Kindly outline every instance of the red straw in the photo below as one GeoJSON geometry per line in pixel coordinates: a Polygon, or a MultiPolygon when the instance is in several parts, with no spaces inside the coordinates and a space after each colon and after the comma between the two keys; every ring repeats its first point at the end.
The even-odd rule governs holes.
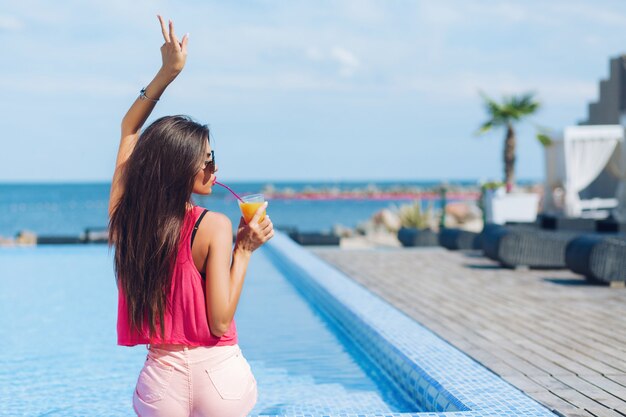
{"type": "Polygon", "coordinates": [[[215,184],[217,184],[225,188],[229,191],[239,200],[243,203],[245,203],[240,196],[235,193],[232,189],[224,184],[221,183],[217,181],[215,181],[215,184]]]}

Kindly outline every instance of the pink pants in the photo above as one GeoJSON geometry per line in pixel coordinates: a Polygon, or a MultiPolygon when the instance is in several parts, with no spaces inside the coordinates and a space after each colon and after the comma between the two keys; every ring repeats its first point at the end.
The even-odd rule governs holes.
{"type": "Polygon", "coordinates": [[[163,416],[172,417],[184,416],[201,417],[245,417],[253,408],[257,400],[257,385],[248,363],[238,345],[203,347],[189,347],[177,345],[148,346],[148,355],[139,376],[133,396],[133,407],[138,416],[143,417],[163,416]]]}

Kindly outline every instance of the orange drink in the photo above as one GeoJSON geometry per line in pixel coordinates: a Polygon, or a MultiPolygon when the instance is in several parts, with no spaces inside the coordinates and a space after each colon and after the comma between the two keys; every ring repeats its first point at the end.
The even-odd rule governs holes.
{"type": "MultiPolygon", "coordinates": [[[[254,195],[243,196],[242,199],[244,202],[239,201],[239,206],[243,216],[246,223],[249,223],[256,212],[265,202],[264,196],[261,194],[252,194],[254,195]]],[[[265,209],[259,220],[259,224],[264,219],[266,214],[265,209]]]]}

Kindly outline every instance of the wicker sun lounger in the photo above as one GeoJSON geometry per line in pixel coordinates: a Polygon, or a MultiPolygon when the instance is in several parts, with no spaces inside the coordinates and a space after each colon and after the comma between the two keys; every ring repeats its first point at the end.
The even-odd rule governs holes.
{"type": "Polygon", "coordinates": [[[442,228],[439,232],[439,244],[444,247],[450,250],[468,250],[483,249],[480,240],[480,234],[473,232],[460,229],[450,228],[442,228]]]}
{"type": "Polygon", "coordinates": [[[537,223],[541,229],[550,230],[565,230],[594,233],[597,228],[596,226],[597,220],[590,218],[574,218],[560,217],[544,214],[538,215],[537,223]]]}
{"type": "Polygon", "coordinates": [[[485,255],[506,267],[557,268],[565,268],[565,251],[568,243],[582,233],[578,231],[548,231],[526,226],[504,226],[489,224],[484,228],[481,239],[485,255]]]}
{"type": "Polygon", "coordinates": [[[397,237],[404,247],[415,247],[438,246],[438,234],[435,232],[429,229],[401,228],[398,232],[397,237]]]}
{"type": "Polygon", "coordinates": [[[598,232],[609,233],[619,233],[626,234],[626,222],[620,222],[615,220],[609,219],[605,219],[601,220],[597,220],[596,229],[598,232]]]}
{"type": "Polygon", "coordinates": [[[340,244],[340,237],[330,233],[306,232],[292,231],[294,232],[289,233],[290,238],[299,244],[303,246],[336,246],[340,244]]]}
{"type": "Polygon", "coordinates": [[[626,282],[626,235],[603,236],[599,235],[586,235],[575,238],[567,245],[566,252],[566,264],[569,269],[576,273],[583,275],[592,281],[608,283],[611,287],[624,287],[626,282]]]}

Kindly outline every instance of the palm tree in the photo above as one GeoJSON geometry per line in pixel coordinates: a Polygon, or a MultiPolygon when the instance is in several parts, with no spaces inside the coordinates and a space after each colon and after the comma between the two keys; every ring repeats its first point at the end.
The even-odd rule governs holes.
{"type": "MultiPolygon", "coordinates": [[[[511,192],[515,181],[515,175],[514,175],[516,156],[515,157],[516,137],[514,128],[515,124],[537,112],[540,106],[539,102],[535,100],[532,93],[528,93],[517,96],[505,97],[501,103],[498,103],[482,93],[481,93],[489,119],[481,125],[477,134],[483,134],[489,131],[495,127],[506,127],[506,134],[504,148],[504,180],[507,192],[511,192]]],[[[536,137],[544,146],[548,146],[551,142],[548,136],[542,133],[538,133],[536,137]]]]}

